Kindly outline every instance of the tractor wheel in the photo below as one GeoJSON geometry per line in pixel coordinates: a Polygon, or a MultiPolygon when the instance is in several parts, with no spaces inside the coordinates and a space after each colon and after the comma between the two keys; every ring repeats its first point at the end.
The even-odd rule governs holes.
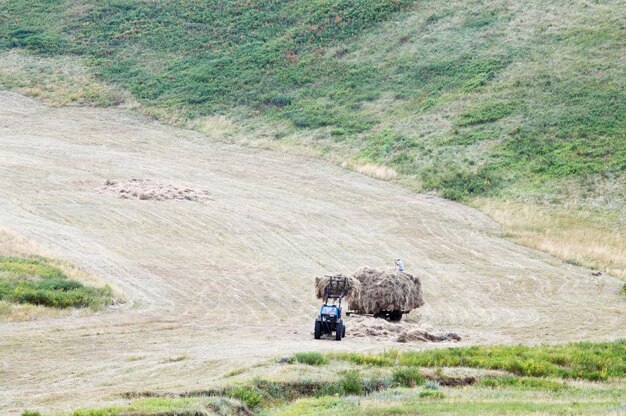
{"type": "Polygon", "coordinates": [[[400,311],[393,311],[389,313],[389,321],[396,322],[400,321],[402,318],[402,312],[400,311]]]}
{"type": "Polygon", "coordinates": [[[337,323],[336,326],[336,331],[335,338],[337,341],[341,341],[342,337],[342,335],[344,332],[344,325],[341,323],[337,323]]]}
{"type": "Polygon", "coordinates": [[[342,334],[342,338],[345,338],[346,333],[346,329],[345,325],[341,325],[343,326],[342,334]]]}
{"type": "Polygon", "coordinates": [[[314,334],[314,338],[316,339],[320,339],[321,337],[321,323],[320,321],[316,321],[315,323],[314,334]]]}

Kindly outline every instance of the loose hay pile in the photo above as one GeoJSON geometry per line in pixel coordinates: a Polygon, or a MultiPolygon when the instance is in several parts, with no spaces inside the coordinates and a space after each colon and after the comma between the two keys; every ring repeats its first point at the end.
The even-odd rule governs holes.
{"type": "Polygon", "coordinates": [[[367,337],[376,338],[384,340],[391,340],[402,343],[414,341],[433,342],[447,342],[445,341],[457,342],[461,340],[461,337],[455,333],[436,332],[429,328],[404,322],[392,323],[385,320],[369,317],[356,316],[346,319],[347,332],[352,336],[357,337],[367,337]]]}
{"type": "MultiPolygon", "coordinates": [[[[344,300],[350,301],[354,299],[359,297],[361,289],[361,284],[356,278],[339,274],[331,277],[334,279],[342,279],[345,283],[345,287],[344,300]]],[[[325,276],[323,277],[315,277],[315,294],[318,299],[325,299],[326,290],[330,282],[331,276],[325,276]]]]}
{"type": "Polygon", "coordinates": [[[119,198],[126,199],[150,200],[159,201],[172,200],[199,201],[210,199],[208,190],[197,190],[185,187],[178,187],[171,185],[160,184],[148,179],[132,179],[127,181],[107,180],[102,189],[117,194],[119,198]]]}
{"type": "Polygon", "coordinates": [[[408,273],[399,271],[394,269],[375,269],[368,267],[363,267],[352,276],[361,283],[361,287],[360,296],[352,298],[348,308],[362,314],[374,314],[384,311],[407,311],[421,307],[424,303],[422,293],[421,282],[419,278],[408,273]]]}

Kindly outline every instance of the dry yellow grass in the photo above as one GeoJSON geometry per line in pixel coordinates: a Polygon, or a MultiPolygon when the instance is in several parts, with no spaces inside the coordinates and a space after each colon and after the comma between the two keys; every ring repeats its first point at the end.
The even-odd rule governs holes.
{"type": "Polygon", "coordinates": [[[384,180],[386,181],[395,179],[398,177],[398,173],[392,168],[382,165],[378,165],[370,163],[361,163],[350,160],[342,163],[342,167],[350,169],[362,174],[378,179],[384,180]]]}
{"type": "Polygon", "coordinates": [[[238,126],[231,120],[222,115],[218,115],[216,116],[209,116],[194,120],[188,127],[206,135],[211,138],[216,139],[221,139],[222,137],[237,133],[238,126]]]}
{"type": "Polygon", "coordinates": [[[104,83],[96,79],[80,59],[73,57],[42,57],[16,51],[0,53],[0,87],[12,89],[26,95],[36,97],[53,106],[81,105],[96,106],[121,106],[134,109],[137,105],[128,92],[104,83]]]}
{"type": "Polygon", "coordinates": [[[0,301],[0,323],[13,322],[18,322],[34,320],[45,318],[55,318],[69,316],[74,311],[67,309],[60,309],[50,308],[42,306],[25,304],[19,305],[12,304],[4,301],[0,301]]]}
{"type": "Polygon", "coordinates": [[[80,281],[91,286],[100,287],[106,285],[101,280],[73,264],[67,261],[59,260],[53,251],[47,249],[26,239],[6,228],[0,228],[0,256],[7,256],[30,257],[36,255],[47,257],[52,264],[62,270],[68,278],[80,281]]]}
{"type": "Polygon", "coordinates": [[[4,228],[0,228],[0,255],[5,256],[18,256],[30,254],[41,251],[41,248],[12,232],[4,228]]]}
{"type": "Polygon", "coordinates": [[[483,200],[475,202],[479,208],[502,226],[505,236],[523,244],[549,253],[564,260],[569,263],[593,268],[626,280],[626,233],[617,226],[612,227],[610,223],[604,224],[594,219],[593,214],[585,211],[569,211],[526,203],[483,200]]]}

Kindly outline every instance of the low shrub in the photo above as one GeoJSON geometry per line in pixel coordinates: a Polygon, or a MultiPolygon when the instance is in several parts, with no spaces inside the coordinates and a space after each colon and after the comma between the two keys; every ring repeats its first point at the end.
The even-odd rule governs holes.
{"type": "Polygon", "coordinates": [[[443,399],[445,397],[443,393],[439,391],[427,390],[426,390],[419,393],[419,398],[439,399],[443,399]]]}
{"type": "Polygon", "coordinates": [[[226,392],[228,396],[239,400],[244,403],[251,408],[255,408],[262,402],[263,398],[262,392],[254,386],[243,385],[235,388],[232,390],[226,392]]]}
{"type": "Polygon", "coordinates": [[[322,354],[318,352],[303,352],[297,353],[293,356],[293,361],[300,363],[317,366],[318,365],[326,364],[328,362],[328,358],[322,354]]]}
{"type": "Polygon", "coordinates": [[[393,381],[397,386],[407,387],[411,388],[424,383],[425,381],[418,368],[412,367],[401,367],[393,372],[393,381]]]}
{"type": "Polygon", "coordinates": [[[426,381],[424,388],[430,390],[438,390],[440,386],[439,382],[431,380],[427,380],[429,381],[426,381]]]}
{"type": "Polygon", "coordinates": [[[484,194],[496,187],[498,180],[487,169],[481,169],[473,171],[455,164],[443,164],[434,165],[423,170],[421,174],[422,185],[425,190],[433,190],[440,189],[445,198],[453,200],[462,200],[468,197],[484,194]]]}
{"type": "Polygon", "coordinates": [[[338,384],[343,392],[346,394],[352,394],[359,395],[363,394],[363,381],[361,376],[358,371],[351,370],[343,372],[338,384]]]}

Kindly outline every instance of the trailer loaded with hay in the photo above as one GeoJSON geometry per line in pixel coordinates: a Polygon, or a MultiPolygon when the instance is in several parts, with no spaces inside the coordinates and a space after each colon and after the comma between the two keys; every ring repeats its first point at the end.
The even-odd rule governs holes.
{"type": "Polygon", "coordinates": [[[424,303],[422,292],[421,281],[418,277],[396,269],[376,269],[368,267],[362,267],[352,277],[360,282],[360,289],[358,295],[351,298],[347,314],[370,315],[393,321],[400,321],[403,315],[414,309],[421,307],[424,303]]]}
{"type": "Polygon", "coordinates": [[[346,329],[342,314],[342,300],[346,300],[349,305],[346,315],[354,314],[383,318],[390,321],[400,321],[403,315],[424,305],[422,293],[421,280],[417,277],[397,269],[376,269],[368,267],[363,267],[350,277],[340,274],[316,278],[315,284],[316,298],[325,300],[315,321],[314,334],[315,339],[319,339],[326,334],[334,335],[336,340],[341,340],[345,335],[346,329]]]}

